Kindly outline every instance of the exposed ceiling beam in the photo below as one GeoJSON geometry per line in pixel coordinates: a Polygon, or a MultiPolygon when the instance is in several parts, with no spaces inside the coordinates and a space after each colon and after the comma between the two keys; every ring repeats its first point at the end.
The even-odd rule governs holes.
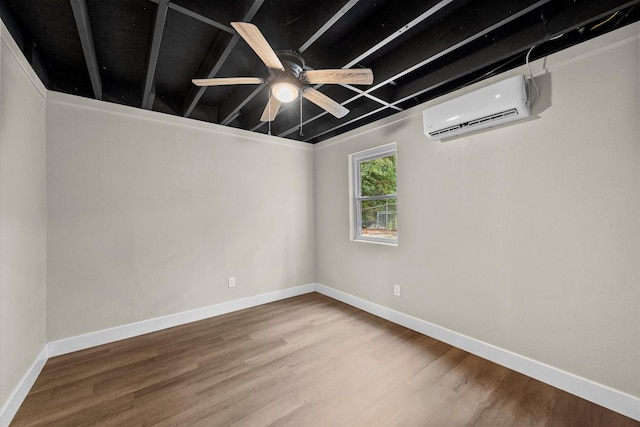
{"type": "Polygon", "coordinates": [[[158,57],[167,14],[169,5],[169,0],[159,0],[158,4],[153,28],[153,32],[151,46],[148,56],[145,81],[143,91],[142,108],[147,109],[151,109],[153,105],[153,100],[156,96],[151,96],[151,92],[154,81],[158,57]]]}
{"type": "Polygon", "coordinates": [[[522,1],[518,0],[503,0],[500,8],[488,8],[482,12],[474,9],[460,9],[451,17],[427,31],[415,36],[411,40],[387,55],[382,59],[375,61],[371,66],[375,71],[376,79],[373,86],[367,89],[366,92],[371,92],[437,60],[481,38],[495,30],[510,23],[550,2],[551,0],[522,1]],[[449,20],[450,18],[454,22],[466,22],[468,25],[452,29],[449,20]],[[438,39],[433,34],[440,35],[438,39]]]}
{"type": "MultiPolygon", "coordinates": [[[[338,119],[311,102],[283,104],[278,119],[271,123],[270,134],[315,143],[397,113],[455,90],[503,73],[523,72],[526,55],[534,64],[534,72],[544,69],[544,57],[640,20],[640,0],[505,0],[495,4],[481,0],[423,0],[406,5],[388,0],[300,0],[291,5],[270,1],[211,2],[182,0],[148,0],[104,2],[93,0],[62,0],[62,7],[50,7],[40,0],[0,0],[0,11],[8,28],[19,27],[16,38],[31,66],[50,89],[171,114],[186,115],[195,119],[265,133],[268,127],[259,120],[272,82],[207,90],[192,85],[189,78],[248,75],[267,77],[267,73],[229,23],[242,20],[252,7],[256,13],[249,21],[257,24],[275,47],[297,49],[305,59],[304,69],[346,68],[372,68],[374,75],[373,85],[309,84],[351,111],[348,116],[338,119]],[[164,64],[161,60],[165,56],[177,59],[164,64]],[[7,10],[21,19],[12,21],[7,10]],[[301,121],[305,135],[297,133],[301,121]]],[[[550,88],[539,84],[545,97],[550,88]]]]}
{"type": "MultiPolygon", "coordinates": [[[[565,34],[586,26],[590,23],[607,17],[618,11],[640,4],[640,0],[621,2],[615,7],[597,0],[591,0],[567,9],[545,21],[524,29],[473,53],[450,63],[445,67],[437,69],[430,73],[397,89],[392,105],[397,105],[415,97],[435,90],[447,84],[463,78],[519,54],[523,56],[532,46],[538,46],[560,35],[565,34]]],[[[307,131],[306,142],[319,137],[381,112],[385,107],[380,107],[351,120],[327,127],[320,127],[307,131]]]]}
{"type": "Polygon", "coordinates": [[[464,57],[448,64],[446,68],[436,69],[431,73],[397,88],[393,97],[393,104],[399,104],[433,90],[461,77],[505,60],[517,53],[522,53],[534,46],[538,46],[564,34],[583,27],[592,21],[607,17],[619,10],[625,9],[636,4],[640,4],[640,0],[630,1],[614,8],[605,2],[593,0],[589,2],[583,2],[578,7],[567,9],[545,21],[512,34],[506,39],[500,40],[480,50],[475,51],[464,57]]]}
{"type": "MultiPolygon", "coordinates": [[[[233,35],[225,46],[221,53],[218,54],[218,43],[213,42],[207,54],[200,71],[193,77],[202,78],[214,78],[226,61],[234,48],[240,39],[239,34],[233,35]],[[209,59],[217,57],[213,65],[209,65],[209,59]]],[[[183,110],[183,117],[189,117],[192,113],[197,104],[206,91],[207,87],[197,86],[191,84],[185,98],[183,110]]]]}
{"type": "Polygon", "coordinates": [[[370,47],[359,55],[352,59],[343,66],[343,68],[350,68],[356,65],[361,61],[368,57],[401,36],[427,19],[431,17],[454,1],[452,0],[444,0],[438,2],[410,21],[398,28],[379,42],[370,47]]]}
{"type": "MultiPolygon", "coordinates": [[[[461,9],[453,13],[461,16],[454,17],[454,22],[469,22],[466,27],[453,32],[447,19],[443,21],[426,31],[417,35],[399,48],[371,64],[375,78],[374,85],[363,92],[343,102],[344,106],[362,97],[366,93],[370,93],[428,64],[469,44],[494,30],[515,20],[538,8],[552,0],[527,1],[523,8],[522,1],[513,0],[503,1],[500,8],[490,8],[486,11],[486,16],[478,17],[478,10],[461,9]],[[434,40],[433,34],[440,34],[444,36],[439,39],[434,40]]],[[[277,135],[282,136],[289,135],[297,129],[293,127],[277,135]]],[[[325,114],[320,114],[307,120],[304,124],[311,123],[325,114]]]]}
{"type": "Polygon", "coordinates": [[[311,136],[306,136],[304,141],[307,142],[313,139],[327,134],[343,127],[350,125],[359,121],[364,118],[380,113],[387,109],[386,107],[379,107],[381,108],[374,109],[366,113],[359,115],[359,116],[345,122],[342,122],[334,126],[326,127],[322,131],[316,132],[311,136]]]}
{"type": "Polygon", "coordinates": [[[230,103],[225,102],[220,108],[220,112],[224,117],[220,124],[227,125],[238,117],[242,108],[252,99],[266,87],[268,83],[266,82],[254,88],[251,92],[247,93],[240,88],[236,88],[232,93],[229,98],[234,98],[235,100],[230,103]],[[236,106],[231,110],[224,110],[222,109],[230,105],[236,106]]]}
{"type": "Polygon", "coordinates": [[[102,83],[100,74],[96,54],[86,0],[70,0],[71,5],[82,47],[88,71],[94,94],[95,99],[102,100],[102,83]]]}
{"type": "Polygon", "coordinates": [[[174,3],[170,3],[169,7],[174,10],[192,18],[216,28],[231,34],[234,34],[235,32],[232,28],[228,26],[206,17],[202,15],[185,8],[174,3]]]}
{"type": "Polygon", "coordinates": [[[379,97],[375,96],[370,93],[365,93],[365,90],[360,89],[350,85],[345,84],[341,84],[341,86],[346,88],[354,92],[361,94],[366,97],[386,107],[391,108],[397,111],[402,111],[403,109],[379,97]]]}
{"type": "MultiPolygon", "coordinates": [[[[192,18],[211,26],[226,32],[230,34],[234,34],[235,32],[232,28],[202,15],[192,11],[188,9],[174,3],[169,3],[169,8],[192,18]]],[[[149,0],[157,4],[162,0],[149,0]]]]}
{"type": "Polygon", "coordinates": [[[318,63],[334,63],[342,68],[350,68],[373,55],[395,41],[406,36],[409,31],[414,30],[421,25],[427,25],[430,20],[435,20],[438,16],[443,15],[445,11],[449,13],[464,6],[469,0],[425,0],[418,2],[413,2],[410,7],[398,7],[397,2],[386,2],[364,21],[350,30],[340,42],[345,44],[349,48],[341,49],[327,50],[321,46],[311,49],[305,56],[311,66],[318,58],[318,63]]]}
{"type": "Polygon", "coordinates": [[[325,22],[321,27],[298,48],[298,53],[303,53],[318,39],[327,31],[341,18],[354,6],[358,3],[359,0],[348,0],[341,8],[328,19],[325,22]]]}
{"type": "MultiPolygon", "coordinates": [[[[231,52],[240,39],[240,37],[236,32],[232,30],[233,35],[220,55],[214,65],[210,68],[198,74],[198,77],[203,78],[213,78],[218,72],[228,58],[231,52]]],[[[191,85],[186,97],[183,114],[184,118],[190,116],[193,110],[205,92],[207,87],[198,87],[191,85]]],[[[263,4],[264,0],[255,0],[243,17],[242,22],[250,22],[263,4]]],[[[216,49],[212,45],[211,53],[216,49]]],[[[204,60],[207,61],[208,57],[204,60]]],[[[223,120],[227,118],[226,116],[223,120]]]]}

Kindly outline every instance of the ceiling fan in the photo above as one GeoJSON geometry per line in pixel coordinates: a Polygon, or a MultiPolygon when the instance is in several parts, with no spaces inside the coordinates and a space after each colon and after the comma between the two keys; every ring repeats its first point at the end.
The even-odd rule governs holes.
{"type": "Polygon", "coordinates": [[[198,79],[192,79],[193,84],[200,86],[211,86],[245,84],[251,84],[255,85],[268,83],[270,90],[269,100],[260,119],[264,122],[270,122],[274,120],[282,104],[296,100],[300,95],[336,117],[341,118],[348,114],[349,110],[337,102],[307,84],[344,84],[371,85],[373,81],[373,74],[371,69],[325,69],[317,70],[305,69],[304,59],[298,54],[292,51],[274,51],[260,31],[254,24],[242,22],[232,22],[231,25],[256,53],[268,68],[270,76],[266,79],[258,77],[237,77],[198,79]]]}

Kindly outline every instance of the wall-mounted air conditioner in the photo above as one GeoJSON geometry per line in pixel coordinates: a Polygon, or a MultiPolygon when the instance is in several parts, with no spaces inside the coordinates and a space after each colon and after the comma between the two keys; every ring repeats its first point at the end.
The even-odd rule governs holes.
{"type": "Polygon", "coordinates": [[[438,140],[443,139],[525,118],[530,115],[529,94],[529,82],[521,74],[496,83],[426,109],[423,113],[424,132],[431,140],[438,140]]]}

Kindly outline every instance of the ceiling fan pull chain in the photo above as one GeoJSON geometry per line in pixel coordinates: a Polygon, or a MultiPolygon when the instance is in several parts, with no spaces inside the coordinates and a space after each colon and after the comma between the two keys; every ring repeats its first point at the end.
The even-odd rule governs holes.
{"type": "Polygon", "coordinates": [[[300,123],[299,134],[301,137],[304,136],[303,131],[303,127],[302,104],[302,91],[300,91],[299,94],[300,113],[300,123]]]}
{"type": "Polygon", "coordinates": [[[269,90],[268,105],[269,114],[268,129],[268,135],[271,135],[271,123],[272,119],[271,114],[271,99],[272,97],[271,90],[269,90]]]}

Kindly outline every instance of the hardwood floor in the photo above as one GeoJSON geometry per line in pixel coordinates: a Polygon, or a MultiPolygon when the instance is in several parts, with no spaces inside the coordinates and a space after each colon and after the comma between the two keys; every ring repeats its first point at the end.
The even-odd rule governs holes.
{"type": "Polygon", "coordinates": [[[81,425],[258,426],[432,426],[482,425],[491,426],[640,426],[638,422],[436,340],[396,325],[319,294],[313,293],[49,359],[11,425],[77,426],[81,425]]]}

